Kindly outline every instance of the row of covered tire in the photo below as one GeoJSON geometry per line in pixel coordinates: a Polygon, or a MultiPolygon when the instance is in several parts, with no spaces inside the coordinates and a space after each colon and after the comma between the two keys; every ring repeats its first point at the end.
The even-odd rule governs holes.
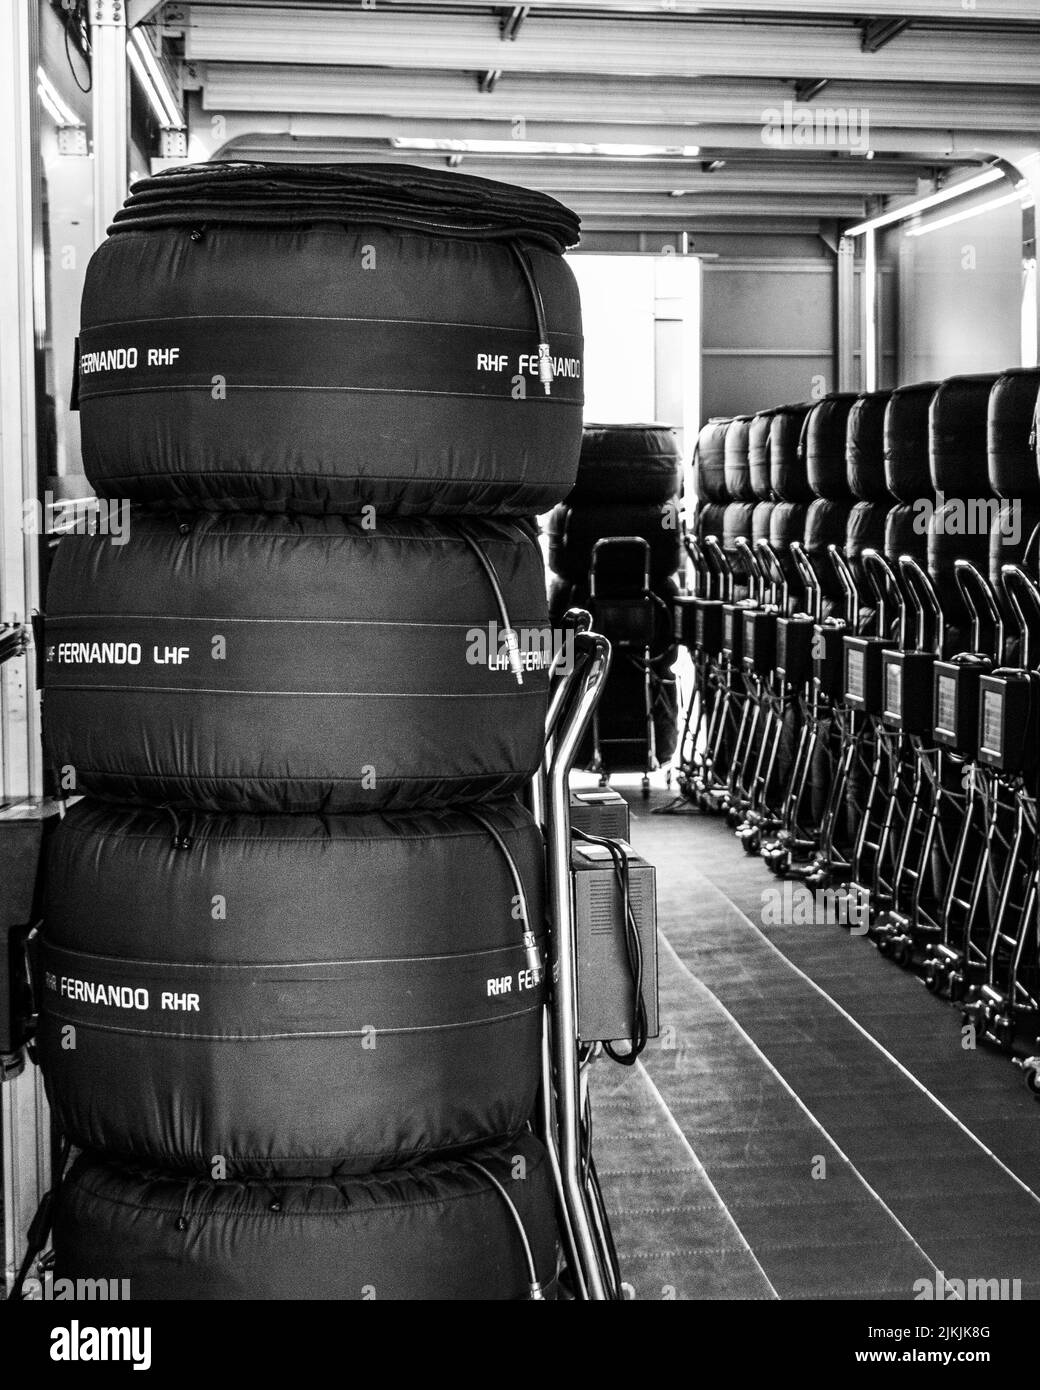
{"type": "Polygon", "coordinates": [[[671,607],[678,590],[676,575],[681,562],[682,461],[674,428],[662,424],[590,425],[584,427],[577,477],[570,495],[548,517],[548,562],[551,573],[550,615],[557,628],[566,610],[575,605],[591,610],[598,629],[612,641],[613,659],[605,688],[577,760],[605,778],[614,772],[640,771],[646,774],[669,761],[676,747],[678,699],[673,671],[677,650],[672,629],[671,607]]]}
{"type": "Polygon", "coordinates": [[[680,634],[693,653],[696,677],[681,762],[680,787],[695,805],[726,813],[748,851],[761,854],[771,870],[819,888],[839,885],[847,923],[863,918],[881,953],[920,971],[930,989],[955,1001],[979,1036],[1013,1053],[1037,1089],[1040,974],[1038,946],[1037,731],[1040,718],[1040,591],[1036,588],[1040,482],[1037,430],[1040,369],[1014,369],[858,395],[844,394],[704,426],[698,452],[698,507],[690,539],[691,588],[676,608],[680,634]]]}
{"type": "Polygon", "coordinates": [[[542,830],[519,797],[542,760],[548,685],[544,575],[534,515],[564,498],[574,481],[581,428],[581,314],[562,250],[577,239],[577,219],[552,199],[476,179],[398,167],[210,165],[172,171],[138,182],[87,271],[78,362],[84,461],[100,498],[132,502],[125,545],[99,533],[62,539],[50,577],[45,625],[44,743],[58,788],[77,795],[49,846],[45,919],[38,947],[39,1056],[56,1124],[77,1157],[57,1189],[53,1235],[57,1275],[75,1278],[118,1269],[136,1298],[513,1298],[555,1296],[558,1254],[551,1165],[531,1123],[542,1068],[546,897],[542,830]]]}

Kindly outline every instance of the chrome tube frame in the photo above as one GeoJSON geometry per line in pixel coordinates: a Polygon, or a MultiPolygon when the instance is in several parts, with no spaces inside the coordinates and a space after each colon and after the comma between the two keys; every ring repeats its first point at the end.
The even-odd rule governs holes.
{"type": "Polygon", "coordinates": [[[576,1270],[585,1285],[585,1296],[591,1301],[609,1301],[611,1282],[608,1261],[595,1222],[583,1178],[581,1156],[581,1089],[577,1027],[577,961],[571,879],[571,850],[569,774],[580,742],[602,692],[610,661],[610,643],[596,633],[578,633],[574,643],[584,659],[564,681],[550,712],[552,746],[549,764],[546,832],[551,933],[552,1024],[560,1172],[563,1204],[573,1237],[576,1270]]]}

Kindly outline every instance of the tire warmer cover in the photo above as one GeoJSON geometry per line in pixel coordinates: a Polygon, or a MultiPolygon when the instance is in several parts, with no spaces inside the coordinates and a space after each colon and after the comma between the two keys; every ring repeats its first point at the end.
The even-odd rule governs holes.
{"type": "Polygon", "coordinates": [[[898,388],[892,392],[885,414],[883,435],[884,443],[885,477],[888,489],[899,502],[910,503],[933,494],[929,457],[929,407],[938,383],[926,382],[898,388]]]}
{"type": "Polygon", "coordinates": [[[666,502],[682,490],[682,461],[674,429],[668,426],[652,424],[612,425],[589,424],[584,427],[576,482],[566,500],[569,505],[598,505],[615,502],[642,504],[666,502]]]}
{"type": "Polygon", "coordinates": [[[518,686],[501,649],[502,618],[487,574],[456,523],[388,519],[369,532],[361,519],[201,512],[191,521],[135,511],[122,546],[99,534],[63,538],[49,579],[43,723],[48,754],[66,790],[211,810],[355,812],[435,807],[514,792],[531,776],[542,755],[550,638],[541,554],[531,528],[516,521],[473,520],[467,531],[498,575],[512,624],[525,648],[523,684],[518,686]]]}
{"type": "Polygon", "coordinates": [[[731,500],[741,502],[755,502],[756,494],[752,484],[749,459],[751,416],[741,416],[733,419],[727,428],[724,455],[725,482],[727,494],[731,500]]]}
{"type": "Polygon", "coordinates": [[[529,1132],[466,1155],[435,1158],[419,1166],[337,1179],[260,1179],[218,1182],[140,1171],[84,1153],[75,1161],[58,1194],[53,1233],[56,1279],[100,1278],[126,1279],[129,1300],[211,1300],[218,1289],[222,1300],[436,1300],[469,1301],[522,1300],[529,1296],[529,1273],[518,1228],[500,1188],[506,1191],[529,1240],[537,1276],[554,1297],[557,1262],[554,1198],[544,1148],[529,1132]]]}
{"type": "Polygon", "coordinates": [[[574,482],[581,436],[584,358],[575,278],[560,252],[579,238],[577,218],[550,197],[477,178],[400,166],[215,164],[165,173],[140,181],[86,270],[77,361],[85,471],[101,497],[212,507],[354,513],[367,506],[399,514],[538,514],[562,499],[574,482]],[[545,354],[554,368],[548,394],[538,373],[545,354]]]}
{"type": "MultiPolygon", "coordinates": [[[[630,505],[614,504],[600,506],[558,507],[552,512],[549,522],[549,564],[555,573],[576,583],[587,581],[591,565],[593,548],[597,541],[611,537],[639,537],[646,540],[650,549],[649,559],[651,575],[654,581],[678,571],[682,557],[679,498],[675,498],[663,503],[630,505]]],[[[600,574],[609,575],[609,559],[600,574]]]]}
{"type": "Polygon", "coordinates": [[[732,500],[727,489],[725,462],[726,436],[730,422],[728,418],[712,418],[701,428],[696,442],[694,459],[702,500],[723,504],[732,500]]]}
{"type": "Polygon", "coordinates": [[[526,960],[510,865],[491,831],[500,836],[519,871],[533,931],[540,936],[544,885],[541,834],[525,809],[511,799],[470,811],[342,817],[218,815],[118,808],[85,799],[69,810],[49,849],[45,920],[39,950],[40,1060],[58,1126],[76,1145],[173,1170],[208,1175],[219,1157],[227,1174],[327,1175],[400,1165],[448,1149],[513,1135],[530,1117],[539,1076],[544,985],[526,960]]]}

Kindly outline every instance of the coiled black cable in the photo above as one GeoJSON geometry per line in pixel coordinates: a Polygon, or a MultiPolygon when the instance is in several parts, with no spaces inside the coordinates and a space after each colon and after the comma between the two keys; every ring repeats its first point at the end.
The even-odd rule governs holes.
{"type": "Polygon", "coordinates": [[[633,984],[633,1008],[629,1052],[618,1052],[611,1042],[604,1042],[604,1052],[620,1065],[633,1066],[648,1042],[648,1021],[643,992],[644,967],[641,941],[630,898],[629,859],[621,843],[605,837],[597,836],[572,828],[572,834],[582,841],[606,848],[611,857],[622,895],[626,953],[633,984]]]}

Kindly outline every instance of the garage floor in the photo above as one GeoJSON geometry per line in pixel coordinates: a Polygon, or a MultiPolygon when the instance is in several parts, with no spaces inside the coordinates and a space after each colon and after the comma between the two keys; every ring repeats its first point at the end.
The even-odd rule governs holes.
{"type": "Polygon", "coordinates": [[[880,957],[868,940],[829,923],[765,925],[762,894],[778,887],[759,860],[749,859],[723,823],[696,815],[652,816],[648,810],[672,799],[656,789],[648,806],[622,785],[632,804],[634,845],[658,870],[662,1032],[633,1070],[597,1060],[593,1081],[597,1161],[630,1294],[639,1299],[803,1299],[916,1298],[918,1280],[1018,1279],[1021,1299],[1040,1299],[1040,1107],[1006,1057],[962,1047],[960,1011],[929,994],[916,977],[880,957]]]}

